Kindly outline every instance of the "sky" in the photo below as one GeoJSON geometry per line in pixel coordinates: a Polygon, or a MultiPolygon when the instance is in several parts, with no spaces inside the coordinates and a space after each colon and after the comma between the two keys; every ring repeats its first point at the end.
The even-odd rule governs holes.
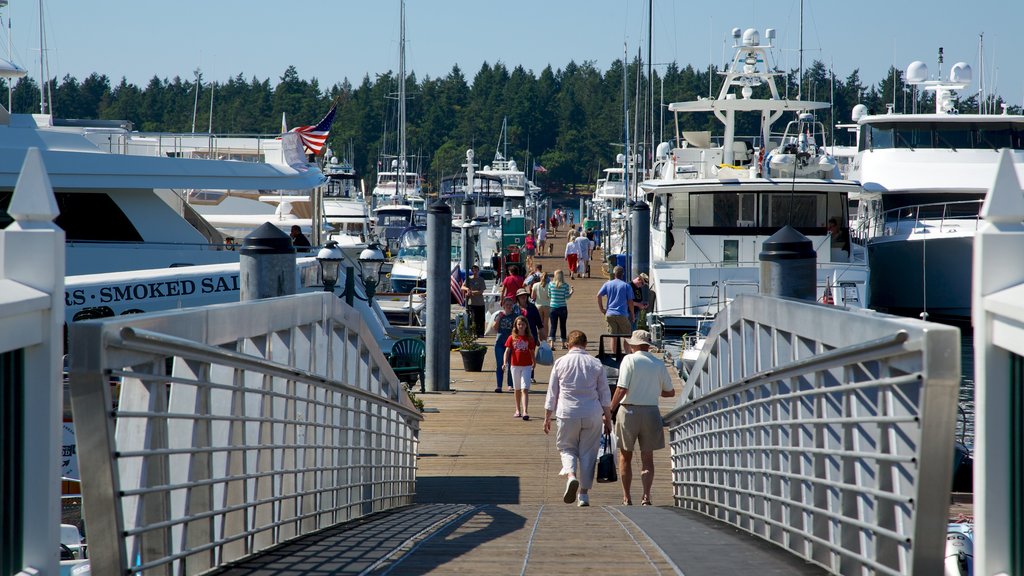
{"type": "MultiPolygon", "coordinates": [[[[88,2],[65,0],[42,4],[50,77],[75,76],[80,80],[95,71],[107,75],[115,85],[122,77],[142,87],[154,76],[192,78],[194,69],[201,68],[204,79],[222,81],[238,74],[276,82],[290,64],[303,79],[317,78],[324,89],[345,79],[357,84],[366,76],[398,69],[399,0],[308,0],[293,3],[258,0],[95,0],[88,2]]],[[[603,72],[627,50],[632,59],[641,48],[646,59],[648,0],[519,0],[510,3],[487,0],[406,0],[406,68],[421,78],[445,76],[457,63],[470,82],[483,62],[519,65],[538,74],[547,64],[558,70],[570,62],[590,61],[603,72]]],[[[861,0],[857,3],[822,0],[804,3],[804,61],[822,60],[842,80],[858,67],[863,84],[879,83],[891,65],[903,69],[913,60],[923,60],[935,76],[938,47],[945,48],[944,74],[956,61],[967,61],[975,71],[969,93],[980,89],[979,35],[984,34],[984,74],[987,91],[1000,93],[1010,104],[1024,105],[1024,65],[1014,61],[1013,39],[1024,19],[1023,0],[931,0],[861,0]]],[[[737,0],[729,3],[682,0],[653,0],[653,59],[655,65],[673,62],[702,68],[711,63],[721,66],[732,55],[730,30],[735,28],[777,29],[774,57],[781,68],[794,69],[799,59],[800,0],[737,0]]],[[[11,23],[11,59],[39,79],[39,0],[12,0],[0,11],[5,29],[11,23]]]]}

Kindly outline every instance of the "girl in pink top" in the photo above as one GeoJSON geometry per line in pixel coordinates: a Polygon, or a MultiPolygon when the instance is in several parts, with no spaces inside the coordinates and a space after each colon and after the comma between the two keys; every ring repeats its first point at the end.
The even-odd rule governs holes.
{"type": "Polygon", "coordinates": [[[528,408],[528,395],[532,377],[533,368],[535,364],[534,351],[537,345],[530,334],[529,326],[527,320],[524,316],[519,316],[515,320],[512,334],[508,338],[505,343],[504,368],[511,370],[512,383],[516,408],[514,417],[521,418],[525,421],[529,421],[528,408]]]}

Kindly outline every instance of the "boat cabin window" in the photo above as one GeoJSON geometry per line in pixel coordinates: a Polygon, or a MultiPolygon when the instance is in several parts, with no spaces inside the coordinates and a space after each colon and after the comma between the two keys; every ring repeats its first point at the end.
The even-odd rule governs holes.
{"type": "MultiPolygon", "coordinates": [[[[718,234],[757,235],[770,234],[786,224],[791,225],[806,234],[823,235],[829,218],[835,217],[842,222],[847,221],[849,212],[847,195],[840,192],[802,192],[754,193],[712,192],[668,195],[667,200],[674,208],[671,213],[672,227],[689,228],[693,234],[718,234]]],[[[654,226],[661,226],[662,212],[661,196],[656,196],[654,226]]]]}
{"type": "MultiPolygon", "coordinates": [[[[60,213],[54,222],[64,230],[66,241],[142,242],[143,238],[129,218],[107,194],[100,192],[55,192],[55,199],[60,213]]],[[[13,192],[0,192],[0,228],[5,228],[12,220],[7,211],[13,192]]]]}
{"type": "Polygon", "coordinates": [[[402,227],[410,224],[410,218],[409,213],[402,212],[404,213],[378,213],[376,223],[377,226],[390,227],[402,227]]]}
{"type": "Polygon", "coordinates": [[[1007,122],[881,122],[868,124],[860,133],[859,150],[872,150],[896,148],[908,149],[927,148],[952,149],[990,149],[995,150],[1001,148],[1024,149],[1024,125],[1007,122]]]}

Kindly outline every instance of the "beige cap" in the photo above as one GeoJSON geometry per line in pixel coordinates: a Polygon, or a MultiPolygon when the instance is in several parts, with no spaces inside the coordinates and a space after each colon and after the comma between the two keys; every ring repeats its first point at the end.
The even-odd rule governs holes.
{"type": "Polygon", "coordinates": [[[650,332],[643,330],[634,330],[630,338],[625,341],[631,345],[652,345],[652,338],[650,332]]]}

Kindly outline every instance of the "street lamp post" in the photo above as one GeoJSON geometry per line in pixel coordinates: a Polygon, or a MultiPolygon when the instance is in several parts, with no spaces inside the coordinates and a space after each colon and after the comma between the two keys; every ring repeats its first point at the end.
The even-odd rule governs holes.
{"type": "Polygon", "coordinates": [[[371,244],[359,254],[359,260],[363,278],[364,286],[368,301],[372,301],[375,295],[381,269],[385,260],[384,255],[379,246],[375,244],[371,244]]]}

